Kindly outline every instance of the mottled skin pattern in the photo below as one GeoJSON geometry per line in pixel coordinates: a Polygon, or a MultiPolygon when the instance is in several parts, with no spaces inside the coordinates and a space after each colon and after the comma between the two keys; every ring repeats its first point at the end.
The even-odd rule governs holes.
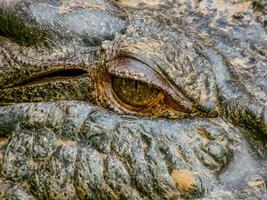
{"type": "Polygon", "coordinates": [[[207,1],[181,1],[121,0],[115,1],[93,0],[0,0],[0,199],[177,199],[267,199],[266,181],[267,177],[267,112],[266,3],[259,1],[233,1],[229,0],[207,1]],[[154,90],[155,97],[148,92],[154,90]]]}

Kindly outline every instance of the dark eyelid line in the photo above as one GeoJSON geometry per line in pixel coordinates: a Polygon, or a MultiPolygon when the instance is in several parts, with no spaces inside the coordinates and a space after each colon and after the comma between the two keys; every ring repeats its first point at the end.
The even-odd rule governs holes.
{"type": "Polygon", "coordinates": [[[157,68],[159,68],[155,66],[144,57],[140,55],[138,55],[131,53],[120,53],[118,57],[125,57],[134,59],[140,62],[148,67],[156,73],[158,73],[158,72],[157,68]]]}

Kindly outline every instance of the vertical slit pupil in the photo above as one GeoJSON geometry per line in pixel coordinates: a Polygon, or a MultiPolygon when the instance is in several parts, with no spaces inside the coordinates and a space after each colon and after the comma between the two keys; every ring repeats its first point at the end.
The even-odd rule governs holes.
{"type": "Polygon", "coordinates": [[[136,82],[135,80],[135,90],[137,93],[138,84],[137,80],[136,82]]]}

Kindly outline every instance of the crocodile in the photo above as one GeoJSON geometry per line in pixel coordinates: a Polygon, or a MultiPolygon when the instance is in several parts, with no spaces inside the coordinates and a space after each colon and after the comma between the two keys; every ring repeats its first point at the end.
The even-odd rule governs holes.
{"type": "Polygon", "coordinates": [[[230,199],[267,199],[267,74],[266,39],[267,5],[264,1],[222,0],[215,1],[203,0],[193,1],[145,0],[0,0],[0,199],[51,199],[55,200],[96,199],[230,199]]]}

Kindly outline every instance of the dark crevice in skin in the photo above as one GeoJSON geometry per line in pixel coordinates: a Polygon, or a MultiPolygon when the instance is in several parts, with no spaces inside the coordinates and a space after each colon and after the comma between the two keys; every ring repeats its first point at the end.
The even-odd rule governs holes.
{"type": "MultiPolygon", "coordinates": [[[[131,177],[135,177],[131,168],[131,163],[130,163],[131,161],[127,159],[126,160],[124,156],[119,154],[112,144],[111,145],[111,155],[115,156],[118,160],[119,161],[123,164],[127,172],[131,177]]],[[[144,195],[138,191],[140,191],[138,188],[138,184],[136,180],[134,179],[136,178],[132,178],[130,183],[132,188],[136,190],[140,196],[144,195]]]]}
{"type": "MultiPolygon", "coordinates": [[[[11,138],[6,136],[0,135],[0,174],[2,175],[3,168],[2,164],[3,166],[3,155],[1,155],[1,152],[4,152],[6,148],[9,143],[10,139],[11,138]]],[[[1,194],[1,190],[0,192],[1,194]]]]}
{"type": "Polygon", "coordinates": [[[172,160],[168,157],[168,153],[163,149],[165,148],[159,147],[159,151],[162,156],[163,161],[166,163],[166,166],[169,174],[171,174],[172,170],[173,172],[173,167],[172,160]]]}
{"type": "MultiPolygon", "coordinates": [[[[243,127],[238,127],[242,133],[242,134],[247,142],[252,152],[256,152],[259,154],[253,154],[253,158],[254,156],[256,160],[265,160],[267,157],[267,151],[265,149],[267,146],[267,137],[264,135],[258,135],[252,134],[248,131],[242,128],[243,127]]],[[[267,179],[266,180],[267,182],[267,179]]]]}
{"type": "Polygon", "coordinates": [[[23,86],[37,82],[43,81],[51,79],[59,79],[66,78],[68,79],[82,76],[88,73],[86,72],[88,71],[81,69],[63,69],[65,70],[61,70],[49,73],[43,74],[39,76],[32,78],[21,83],[14,85],[15,87],[22,86],[23,86]]]}
{"type": "Polygon", "coordinates": [[[78,160],[80,159],[80,155],[81,147],[78,147],[76,156],[74,164],[74,168],[73,179],[72,178],[73,185],[76,195],[78,199],[82,199],[79,195],[79,190],[76,184],[75,183],[75,177],[77,177],[78,172],[77,168],[78,170],[78,160]]]}
{"type": "Polygon", "coordinates": [[[0,30],[0,36],[5,36],[4,32],[1,31],[1,28],[0,30]]]}
{"type": "Polygon", "coordinates": [[[110,155],[111,155],[115,156],[118,161],[121,162],[126,170],[130,177],[133,177],[131,180],[130,183],[131,187],[137,192],[138,192],[139,197],[140,196],[144,196],[144,194],[142,194],[138,188],[138,184],[135,178],[133,178],[135,177],[133,172],[131,168],[131,163],[129,162],[132,162],[128,159],[119,154],[116,150],[112,144],[111,145],[111,151],[110,155]]]}
{"type": "Polygon", "coordinates": [[[117,189],[112,186],[113,185],[109,183],[108,178],[108,160],[107,162],[108,157],[104,157],[106,158],[103,158],[103,179],[105,182],[107,186],[114,194],[117,198],[121,195],[119,190],[118,192],[117,189]]]}
{"type": "MultiPolygon", "coordinates": [[[[136,161],[132,158],[129,158],[127,155],[125,158],[125,155],[120,155],[116,149],[115,149],[113,145],[111,145],[112,154],[115,155],[118,160],[122,163],[123,163],[125,168],[130,176],[131,178],[132,176],[131,182],[131,186],[141,197],[145,199],[148,198],[153,199],[153,192],[152,194],[148,192],[145,188],[143,188],[136,177],[135,171],[132,167],[136,161]]],[[[143,143],[142,137],[143,136],[140,136],[140,139],[143,143]]],[[[115,128],[118,129],[118,128],[119,127],[115,128]]]]}
{"type": "Polygon", "coordinates": [[[256,0],[252,2],[252,8],[257,11],[264,12],[264,3],[259,0],[256,0]]]}

